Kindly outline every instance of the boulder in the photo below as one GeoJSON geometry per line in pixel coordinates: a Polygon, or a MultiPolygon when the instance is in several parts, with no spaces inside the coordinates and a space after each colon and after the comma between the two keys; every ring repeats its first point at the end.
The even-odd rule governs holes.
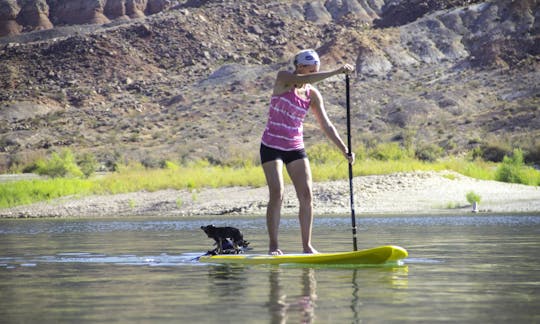
{"type": "Polygon", "coordinates": [[[21,33],[22,29],[22,26],[16,22],[16,18],[19,12],[20,12],[20,8],[16,0],[0,0],[0,37],[7,36],[15,35],[21,33]]]}
{"type": "Polygon", "coordinates": [[[54,27],[49,18],[49,6],[45,0],[33,0],[25,3],[17,16],[17,22],[22,25],[25,31],[39,30],[50,29],[54,27]]]}

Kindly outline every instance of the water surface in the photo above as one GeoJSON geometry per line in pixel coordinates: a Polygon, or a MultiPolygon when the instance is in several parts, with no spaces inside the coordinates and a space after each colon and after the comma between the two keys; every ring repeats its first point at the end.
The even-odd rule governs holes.
{"type": "MultiPolygon", "coordinates": [[[[213,246],[200,229],[200,225],[235,226],[240,228],[256,253],[265,253],[267,248],[265,223],[263,218],[178,219],[48,220],[0,220],[0,316],[5,323],[34,322],[52,323],[67,322],[115,322],[280,323],[316,322],[320,323],[393,322],[511,322],[533,323],[540,321],[540,276],[537,269],[540,264],[540,216],[473,215],[463,216],[379,217],[359,218],[359,249],[390,244],[405,247],[410,253],[403,266],[340,268],[281,266],[208,265],[193,260],[213,246]]],[[[350,219],[345,217],[317,217],[314,228],[315,247],[324,252],[352,250],[350,219]]],[[[281,249],[293,253],[300,251],[298,224],[295,218],[284,218],[281,229],[281,249]]]]}

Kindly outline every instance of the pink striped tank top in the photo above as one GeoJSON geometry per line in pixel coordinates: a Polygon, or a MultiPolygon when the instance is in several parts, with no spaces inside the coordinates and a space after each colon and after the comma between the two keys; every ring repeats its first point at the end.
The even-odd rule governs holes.
{"type": "MultiPolygon", "coordinates": [[[[294,87],[292,89],[282,94],[272,96],[271,98],[268,121],[264,132],[262,136],[262,143],[266,146],[285,151],[299,150],[304,148],[303,135],[303,122],[310,105],[310,99],[303,99],[297,95],[294,87]]],[[[306,92],[307,98],[310,98],[310,89],[307,85],[306,92]]]]}

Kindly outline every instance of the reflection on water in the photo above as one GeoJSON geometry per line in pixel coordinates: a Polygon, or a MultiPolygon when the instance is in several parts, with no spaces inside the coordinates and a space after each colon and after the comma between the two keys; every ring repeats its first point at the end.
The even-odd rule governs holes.
{"type": "Polygon", "coordinates": [[[301,323],[312,323],[315,316],[315,302],[317,298],[316,289],[316,282],[314,270],[309,268],[302,269],[300,296],[291,301],[285,293],[280,280],[280,275],[283,270],[279,268],[274,268],[269,273],[269,281],[270,283],[268,308],[272,323],[286,323],[288,318],[288,313],[298,313],[301,323]]]}
{"type": "MultiPolygon", "coordinates": [[[[200,226],[211,222],[219,226],[230,225],[240,227],[256,253],[265,253],[267,244],[264,220],[260,218],[154,220],[40,220],[0,221],[0,314],[3,322],[131,322],[193,322],[202,323],[225,322],[282,323],[431,322],[435,321],[468,322],[534,322],[538,320],[540,275],[537,269],[540,262],[540,216],[376,217],[360,219],[359,243],[362,248],[393,244],[407,248],[410,256],[404,266],[347,268],[337,267],[214,265],[193,261],[213,244],[200,230],[200,226]]],[[[351,250],[348,217],[320,217],[315,221],[314,238],[318,249],[325,252],[351,250]]],[[[280,235],[284,250],[293,253],[301,247],[296,218],[285,219],[280,235]]]]}

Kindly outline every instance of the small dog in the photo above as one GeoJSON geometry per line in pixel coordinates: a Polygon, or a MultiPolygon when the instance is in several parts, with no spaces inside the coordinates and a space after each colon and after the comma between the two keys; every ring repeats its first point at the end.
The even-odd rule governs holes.
{"type": "Polygon", "coordinates": [[[249,242],[245,241],[241,232],[237,228],[231,227],[216,227],[213,225],[209,225],[207,226],[201,226],[201,229],[206,233],[208,237],[214,239],[216,247],[213,251],[208,251],[208,254],[216,255],[217,254],[238,254],[243,253],[244,249],[247,249],[249,242]]]}

